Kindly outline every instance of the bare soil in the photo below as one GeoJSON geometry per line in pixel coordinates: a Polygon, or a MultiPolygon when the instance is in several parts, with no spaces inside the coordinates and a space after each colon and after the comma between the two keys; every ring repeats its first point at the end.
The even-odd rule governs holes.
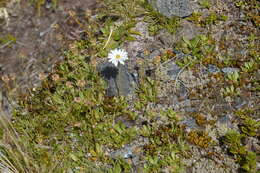
{"type": "Polygon", "coordinates": [[[33,86],[38,84],[40,80],[38,79],[46,73],[50,72],[54,64],[63,58],[61,54],[63,49],[68,46],[69,42],[79,38],[81,34],[81,30],[80,27],[73,18],[74,14],[79,16],[87,10],[85,9],[94,10],[97,6],[97,2],[94,0],[78,0],[76,1],[60,0],[57,8],[52,7],[51,1],[46,0],[40,9],[33,4],[26,0],[15,3],[7,7],[8,15],[8,22],[2,22],[0,26],[0,38],[4,38],[8,35],[14,37],[15,41],[8,42],[0,45],[0,80],[0,88],[3,90],[4,83],[8,82],[11,87],[23,92],[29,86],[33,86]],[[11,81],[15,79],[15,83],[11,81]]]}

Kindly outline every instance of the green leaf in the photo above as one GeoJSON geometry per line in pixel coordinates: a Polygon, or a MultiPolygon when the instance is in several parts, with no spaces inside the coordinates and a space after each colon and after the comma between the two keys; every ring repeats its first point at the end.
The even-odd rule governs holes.
{"type": "Polygon", "coordinates": [[[74,161],[78,161],[77,155],[76,157],[74,154],[70,153],[70,158],[74,161]]]}

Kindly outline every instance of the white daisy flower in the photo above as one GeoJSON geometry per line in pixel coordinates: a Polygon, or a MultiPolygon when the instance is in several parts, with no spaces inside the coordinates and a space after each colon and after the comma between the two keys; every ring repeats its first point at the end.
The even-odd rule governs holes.
{"type": "Polygon", "coordinates": [[[126,51],[122,49],[115,49],[111,51],[108,55],[109,62],[112,62],[116,67],[118,64],[119,63],[124,64],[124,61],[128,59],[128,55],[126,51]]]}

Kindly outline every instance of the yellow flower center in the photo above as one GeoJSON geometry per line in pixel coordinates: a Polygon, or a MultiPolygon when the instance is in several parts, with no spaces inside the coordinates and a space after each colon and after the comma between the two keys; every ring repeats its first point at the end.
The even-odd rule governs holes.
{"type": "Polygon", "coordinates": [[[114,57],[116,57],[116,59],[120,59],[121,57],[122,56],[118,54],[114,57]]]}

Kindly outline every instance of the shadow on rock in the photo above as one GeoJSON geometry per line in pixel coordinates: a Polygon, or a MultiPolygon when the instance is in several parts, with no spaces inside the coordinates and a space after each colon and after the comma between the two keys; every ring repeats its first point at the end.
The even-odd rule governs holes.
{"type": "Polygon", "coordinates": [[[113,96],[117,96],[121,95],[126,96],[133,93],[134,89],[135,83],[131,75],[126,67],[122,65],[120,65],[117,67],[115,67],[112,63],[108,62],[105,63],[101,64],[100,64],[97,69],[101,74],[101,75],[107,83],[108,87],[106,93],[106,95],[110,97],[113,96]]]}

